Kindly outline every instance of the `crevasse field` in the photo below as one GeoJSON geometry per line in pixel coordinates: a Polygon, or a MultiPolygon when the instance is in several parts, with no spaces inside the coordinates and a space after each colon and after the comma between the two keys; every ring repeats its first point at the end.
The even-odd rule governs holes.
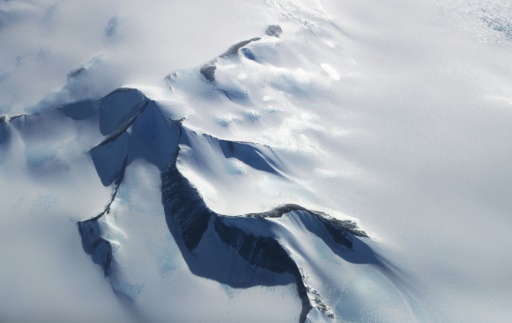
{"type": "Polygon", "coordinates": [[[348,0],[164,1],[6,0],[0,2],[0,322],[509,322],[512,317],[512,2],[503,0],[348,0]]]}

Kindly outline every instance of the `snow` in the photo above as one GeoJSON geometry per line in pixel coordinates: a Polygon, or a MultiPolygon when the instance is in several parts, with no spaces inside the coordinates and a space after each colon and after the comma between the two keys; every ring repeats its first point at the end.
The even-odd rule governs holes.
{"type": "MultiPolygon", "coordinates": [[[[314,222],[298,211],[267,220],[269,231],[239,223],[248,232],[274,236],[302,271],[313,304],[316,295],[338,321],[435,321],[500,322],[511,316],[512,284],[510,250],[512,163],[511,5],[507,0],[445,1],[303,0],[213,1],[37,1],[25,0],[0,2],[0,54],[0,117],[0,173],[0,321],[23,322],[38,320],[124,321],[297,321],[302,308],[294,281],[276,274],[276,286],[235,287],[207,276],[192,266],[212,264],[211,270],[233,272],[243,281],[247,274],[268,275],[264,269],[251,269],[210,232],[195,251],[200,259],[190,265],[167,226],[160,177],[179,146],[177,166],[212,211],[229,216],[268,211],[279,205],[291,203],[344,220],[352,219],[369,235],[347,253],[333,250],[314,222]],[[76,224],[102,213],[112,197],[112,185],[126,158],[126,173],[107,215],[99,220],[103,235],[112,245],[115,273],[108,278],[83,250],[76,224]],[[216,67],[210,78],[200,72],[204,65],[216,67]],[[283,33],[266,32],[268,25],[279,25],[283,33]],[[229,52],[231,46],[250,40],[238,51],[229,52]]],[[[312,322],[331,320],[316,306],[307,317],[312,322]]]]}

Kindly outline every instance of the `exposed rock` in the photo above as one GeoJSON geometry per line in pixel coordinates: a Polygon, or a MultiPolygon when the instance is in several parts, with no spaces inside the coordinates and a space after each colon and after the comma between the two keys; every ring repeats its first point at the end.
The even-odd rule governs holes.
{"type": "Polygon", "coordinates": [[[191,187],[187,180],[181,174],[177,169],[175,163],[170,164],[169,168],[161,174],[162,182],[162,197],[167,217],[167,223],[171,226],[176,224],[180,227],[181,237],[189,251],[193,251],[199,243],[208,227],[208,224],[213,214],[206,206],[195,188],[191,187]]]}
{"type": "Polygon", "coordinates": [[[249,40],[242,41],[232,46],[225,52],[218,57],[221,57],[222,58],[234,56],[238,55],[238,50],[241,48],[254,41],[257,41],[261,39],[262,38],[256,37],[249,40]]]}
{"type": "Polygon", "coordinates": [[[83,72],[87,69],[84,67],[80,67],[71,71],[67,74],[68,81],[72,79],[76,78],[83,74],[83,72]]]}
{"type": "Polygon", "coordinates": [[[213,61],[203,65],[200,69],[200,73],[210,82],[215,82],[215,74],[216,66],[214,61],[213,61]]]}
{"type": "Polygon", "coordinates": [[[266,35],[271,36],[277,37],[279,38],[282,33],[282,28],[278,25],[269,25],[265,32],[266,35]]]}
{"type": "MultiPolygon", "coordinates": [[[[186,131],[180,121],[172,121],[165,118],[165,122],[170,122],[173,126],[160,129],[158,133],[163,136],[170,136],[166,140],[174,154],[168,157],[166,169],[160,165],[162,185],[161,190],[167,225],[177,243],[190,270],[195,274],[235,287],[249,287],[261,284],[273,284],[270,280],[262,281],[250,276],[241,284],[226,275],[225,268],[218,264],[217,258],[211,258],[211,250],[205,255],[204,246],[213,243],[224,261],[233,262],[257,272],[268,272],[277,277],[293,277],[297,285],[297,291],[302,303],[300,321],[304,323],[309,313],[315,306],[329,318],[334,315],[315,290],[308,286],[302,272],[286,249],[286,242],[281,240],[272,229],[274,219],[286,216],[290,216],[301,222],[304,228],[324,241],[328,247],[341,257],[347,257],[346,249],[352,249],[355,241],[360,237],[366,236],[353,222],[337,220],[321,212],[311,211],[298,205],[289,204],[278,207],[267,212],[246,214],[237,216],[225,216],[214,212],[208,208],[199,193],[179,171],[176,165],[180,144],[189,145],[189,135],[198,135],[191,131],[186,131]],[[211,271],[211,266],[217,266],[215,270],[211,271]],[[239,257],[243,262],[235,260],[239,257]]],[[[112,168],[102,179],[105,185],[114,184],[112,199],[103,212],[94,218],[78,223],[84,251],[92,257],[93,262],[101,266],[106,276],[110,274],[113,260],[111,243],[103,238],[98,221],[102,216],[108,216],[111,205],[123,180],[125,171],[129,161],[129,148],[123,147],[130,144],[130,140],[121,140],[129,126],[137,127],[139,118],[151,101],[145,98],[134,107],[127,109],[127,116],[119,117],[118,128],[110,133],[106,140],[90,151],[95,162],[97,150],[114,149],[113,152],[103,151],[100,155],[122,160],[122,165],[118,168],[112,168]],[[117,143],[119,147],[110,146],[117,143]]],[[[250,143],[226,141],[206,135],[204,139],[218,141],[218,147],[226,158],[236,158],[253,168],[279,175],[278,166],[274,161],[262,157],[262,149],[271,149],[250,143]]],[[[155,112],[147,121],[154,125],[164,118],[163,114],[155,112]]],[[[134,131],[130,136],[144,136],[147,131],[145,132],[134,131]]],[[[160,149],[156,146],[151,147],[147,149],[160,149]]],[[[95,163],[100,174],[101,168],[95,163]]],[[[129,94],[134,92],[115,92],[129,94]]],[[[125,102],[119,97],[119,102],[125,102]]]]}
{"type": "Polygon", "coordinates": [[[254,53],[248,48],[242,48],[240,51],[244,57],[245,57],[250,60],[257,61],[257,59],[254,53]]]}
{"type": "Polygon", "coordinates": [[[92,257],[93,262],[101,266],[103,269],[105,277],[109,275],[111,271],[112,253],[112,248],[109,242],[101,237],[101,231],[97,221],[103,216],[103,213],[94,218],[78,223],[78,228],[82,241],[83,250],[92,257]]]}

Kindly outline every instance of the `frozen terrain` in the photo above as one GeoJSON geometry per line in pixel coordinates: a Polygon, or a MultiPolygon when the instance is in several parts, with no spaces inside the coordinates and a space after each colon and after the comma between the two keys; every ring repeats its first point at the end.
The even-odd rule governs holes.
{"type": "Polygon", "coordinates": [[[512,316],[512,237],[512,58],[512,3],[500,0],[394,0],[383,2],[372,0],[144,1],[0,1],[0,322],[340,322],[508,322],[512,316]]]}

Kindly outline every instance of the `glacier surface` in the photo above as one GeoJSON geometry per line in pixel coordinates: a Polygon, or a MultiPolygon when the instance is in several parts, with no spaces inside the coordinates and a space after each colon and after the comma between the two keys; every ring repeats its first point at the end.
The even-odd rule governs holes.
{"type": "Polygon", "coordinates": [[[0,125],[0,321],[13,322],[165,322],[169,321],[374,322],[507,322],[512,315],[509,304],[512,299],[511,216],[512,142],[512,8],[509,1],[365,0],[157,1],[17,1],[0,1],[0,125]]]}

